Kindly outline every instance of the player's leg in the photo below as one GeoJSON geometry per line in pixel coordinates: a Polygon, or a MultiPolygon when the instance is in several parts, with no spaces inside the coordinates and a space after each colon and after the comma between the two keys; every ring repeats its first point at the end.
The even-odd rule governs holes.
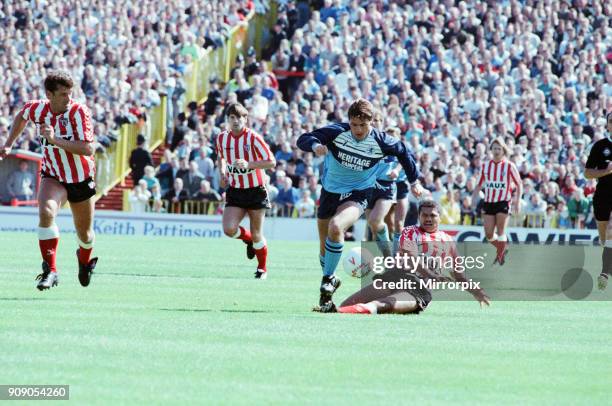
{"type": "Polygon", "coordinates": [[[325,243],[326,243],[329,224],[330,219],[323,219],[317,218],[317,224],[320,244],[319,261],[323,272],[325,265],[325,243]]]}
{"type": "Polygon", "coordinates": [[[384,220],[394,202],[392,200],[382,199],[378,199],[375,203],[373,208],[368,218],[368,223],[377,244],[382,254],[386,257],[392,255],[392,248],[390,243],[389,230],[384,220]]]}
{"type": "Polygon", "coordinates": [[[67,201],[67,193],[65,188],[55,179],[46,177],[41,180],[38,197],[39,215],[39,225],[38,229],[39,247],[43,261],[42,268],[43,272],[36,278],[40,280],[36,287],[40,290],[47,289],[58,284],[56,264],[56,252],[59,241],[59,230],[55,222],[55,219],[60,208],[67,201]]]}
{"type": "Polygon", "coordinates": [[[77,255],[79,267],[79,280],[82,286],[88,286],[90,282],[92,273],[99,258],[91,258],[94,244],[95,236],[93,228],[93,224],[95,204],[95,198],[89,197],[88,199],[76,202],[71,200],[70,205],[73,216],[77,237],[79,247],[77,251],[77,255]]]}
{"type": "Polygon", "coordinates": [[[342,255],[345,231],[359,219],[363,211],[362,206],[353,201],[347,201],[338,207],[335,215],[329,220],[326,240],[325,244],[324,275],[329,276],[333,275],[342,255]]]}
{"type": "MultiPolygon", "coordinates": [[[[497,236],[495,232],[496,224],[496,219],[495,215],[487,214],[483,214],[483,224],[486,238],[488,242],[492,244],[495,248],[498,253],[498,245],[497,236]]],[[[497,263],[497,254],[495,259],[494,264],[497,263]]]]}
{"type": "Polygon", "coordinates": [[[602,270],[598,278],[598,288],[602,290],[606,289],[609,279],[612,275],[612,211],[609,212],[609,221],[603,221],[597,220],[597,224],[600,242],[603,248],[602,257],[602,270]]]}
{"type": "Polygon", "coordinates": [[[247,210],[250,222],[250,228],[252,240],[252,245],[256,255],[258,262],[257,270],[254,276],[258,279],[265,279],[267,275],[267,244],[263,232],[263,227],[266,209],[258,209],[254,210],[247,210]]]}
{"type": "Polygon", "coordinates": [[[395,293],[365,302],[360,302],[350,305],[345,305],[344,303],[339,307],[338,312],[341,313],[366,314],[382,314],[386,313],[401,314],[418,313],[421,309],[417,300],[413,295],[405,291],[396,291],[395,293]]]}
{"type": "Polygon", "coordinates": [[[506,230],[509,219],[508,213],[501,212],[495,215],[495,219],[497,234],[497,255],[496,259],[500,265],[504,264],[507,252],[507,239],[506,230]]]}
{"type": "Polygon", "coordinates": [[[408,198],[398,199],[398,200],[395,206],[394,215],[394,227],[393,225],[394,233],[393,231],[394,252],[397,252],[399,249],[399,242],[401,234],[407,213],[408,209],[408,198]]]}
{"type": "Polygon", "coordinates": [[[225,235],[231,238],[242,240],[247,246],[247,257],[250,259],[254,257],[255,253],[253,247],[253,242],[251,232],[240,225],[241,222],[247,214],[247,210],[239,207],[231,206],[226,206],[223,212],[222,219],[223,230],[225,235]]]}
{"type": "MultiPolygon", "coordinates": [[[[370,227],[368,226],[365,231],[365,236],[364,240],[368,242],[372,241],[374,240],[372,232],[370,227]]],[[[365,210],[365,218],[368,219],[370,215],[371,211],[370,207],[365,210]]]]}

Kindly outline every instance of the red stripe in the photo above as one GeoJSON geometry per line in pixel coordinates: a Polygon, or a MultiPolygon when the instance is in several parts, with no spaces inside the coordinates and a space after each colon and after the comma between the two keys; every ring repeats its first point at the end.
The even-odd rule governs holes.
{"type": "MultiPolygon", "coordinates": [[[[490,181],[492,178],[492,173],[493,166],[492,161],[489,161],[487,164],[487,179],[485,180],[490,181]]],[[[485,201],[487,202],[491,202],[491,193],[489,189],[491,188],[487,187],[486,190],[485,201]]]]}
{"type": "Polygon", "coordinates": [[[46,169],[47,174],[52,176],[57,177],[57,175],[54,170],[49,151],[50,148],[46,147],[43,147],[44,159],[43,165],[47,168],[46,169]]]}
{"type": "MultiPolygon", "coordinates": [[[[235,159],[236,161],[240,159],[240,151],[239,153],[240,145],[240,135],[239,137],[235,137],[233,135],[230,137],[234,137],[234,150],[235,159]]],[[[240,174],[236,174],[234,178],[237,178],[237,187],[242,188],[244,188],[244,182],[243,178],[240,174]]]]}
{"type": "Polygon", "coordinates": [[[84,107],[80,109],[78,109],[78,114],[80,115],[81,119],[81,123],[84,140],[84,141],[91,142],[93,141],[93,139],[90,122],[88,115],[86,115],[84,111],[84,107]]]}
{"type": "Polygon", "coordinates": [[[59,152],[56,148],[53,148],[54,156],[57,163],[58,168],[60,172],[59,175],[59,180],[62,182],[66,182],[66,177],[65,173],[59,152]]]}
{"type": "MultiPolygon", "coordinates": [[[[256,146],[257,136],[253,136],[253,140],[252,149],[254,156],[255,160],[263,160],[256,146]]],[[[259,169],[256,170],[257,181],[257,185],[259,186],[264,184],[263,177],[263,170],[259,169]]]]}
{"type": "MultiPolygon", "coordinates": [[[[253,137],[251,132],[250,131],[244,136],[243,151],[243,152],[248,163],[250,161],[254,161],[257,159],[251,159],[251,151],[253,148],[253,137]],[[249,145],[249,149],[247,150],[245,145],[249,145]],[[249,144],[246,144],[248,140],[249,144]]],[[[247,178],[249,187],[251,188],[256,186],[254,177],[252,173],[248,173],[247,178]]]]}
{"type": "Polygon", "coordinates": [[[79,174],[77,170],[75,159],[74,155],[66,151],[67,160],[69,165],[72,181],[72,182],[76,183],[81,181],[85,179],[79,179],[79,174]]]}
{"type": "MultiPolygon", "coordinates": [[[[225,135],[226,149],[225,147],[224,154],[227,164],[231,165],[233,158],[231,155],[230,151],[231,141],[231,137],[228,131],[225,135]]],[[[229,173],[229,182],[231,187],[235,187],[235,180],[233,174],[229,173]]]]}
{"type": "Polygon", "coordinates": [[[83,168],[84,175],[84,179],[79,179],[79,181],[83,181],[87,178],[90,177],[94,178],[96,170],[95,166],[92,161],[92,160],[84,156],[80,156],[80,161],[83,168]]]}

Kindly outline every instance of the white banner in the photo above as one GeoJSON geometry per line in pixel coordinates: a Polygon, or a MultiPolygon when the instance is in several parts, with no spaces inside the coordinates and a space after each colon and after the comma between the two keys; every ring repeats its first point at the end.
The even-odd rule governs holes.
{"type": "MultiPolygon", "coordinates": [[[[124,212],[99,210],[95,213],[94,230],[97,235],[127,235],[143,237],[177,237],[200,238],[220,238],[224,237],[221,219],[219,215],[184,215],[147,213],[139,214],[124,212]]],[[[507,233],[510,241],[516,242],[543,243],[561,242],[570,243],[593,243],[597,241],[597,230],[573,230],[509,228],[507,233]]],[[[318,241],[316,219],[274,218],[266,218],[264,224],[264,233],[267,239],[288,240],[318,241]]],[[[0,231],[36,232],[38,223],[38,208],[0,207],[0,231]]],[[[442,228],[454,237],[456,241],[484,241],[484,228],[476,226],[442,226],[442,228]]],[[[62,210],[56,221],[61,232],[75,233],[75,231],[70,210],[62,210]]],[[[359,220],[355,226],[354,235],[359,242],[363,237],[366,224],[365,220],[359,220]]],[[[248,225],[248,218],[242,223],[248,225]]]]}

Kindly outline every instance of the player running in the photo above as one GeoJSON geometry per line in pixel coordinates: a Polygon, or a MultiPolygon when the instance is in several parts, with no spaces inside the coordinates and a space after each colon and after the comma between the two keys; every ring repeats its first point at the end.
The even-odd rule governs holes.
{"type": "Polygon", "coordinates": [[[28,121],[34,122],[40,134],[43,153],[40,189],[38,193],[39,219],[38,237],[40,250],[43,259],[42,273],[37,276],[37,288],[42,291],[57,285],[59,281],[56,263],[56,253],[59,241],[59,230],[55,222],[59,210],[68,200],[72,212],[79,247],[76,252],[79,268],[78,278],[82,286],[88,286],[98,258],[91,258],[94,242],[93,221],[96,189],[95,184],[94,139],[89,109],[71,98],[74,81],[68,72],[60,70],[51,73],[43,80],[47,100],[38,100],[28,101],[14,119],[8,139],[0,151],[0,160],[8,155],[15,141],[22,133],[28,121]]]}
{"type": "Polygon", "coordinates": [[[612,275],[612,113],[608,113],[606,117],[606,126],[607,132],[606,137],[596,142],[592,147],[585,166],[585,177],[588,179],[597,178],[597,183],[596,190],[593,199],[593,208],[598,230],[600,243],[603,247],[602,260],[602,270],[598,278],[598,287],[601,291],[606,289],[610,275],[612,275]]]}
{"type": "Polygon", "coordinates": [[[229,105],[226,113],[230,131],[224,131],[217,136],[216,146],[222,187],[228,186],[226,193],[226,201],[222,219],[224,232],[228,237],[242,240],[246,245],[247,258],[251,259],[256,256],[258,263],[255,275],[255,279],[267,279],[267,247],[263,232],[263,224],[266,210],[271,207],[265,185],[265,170],[273,168],[276,164],[275,159],[264,139],[254,131],[247,127],[248,112],[246,108],[237,102],[229,105]],[[250,222],[250,230],[241,227],[240,223],[247,214],[250,222]]]}
{"type": "Polygon", "coordinates": [[[515,165],[507,159],[508,149],[502,137],[496,137],[489,146],[494,158],[482,164],[479,182],[472,195],[473,204],[476,205],[481,189],[484,189],[484,226],[486,238],[496,249],[496,256],[494,263],[505,264],[507,237],[505,232],[508,222],[513,190],[513,185],[517,190],[513,208],[513,213],[518,215],[523,188],[521,178],[515,165]]]}
{"type": "MultiPolygon", "coordinates": [[[[338,313],[376,314],[381,313],[389,313],[404,314],[413,313],[417,314],[426,309],[432,298],[430,290],[426,287],[421,286],[421,281],[433,280],[438,281],[450,281],[451,278],[443,276],[441,270],[429,269],[422,262],[413,272],[408,269],[391,269],[379,276],[375,277],[373,282],[349,297],[339,306],[338,313]],[[381,282],[391,282],[396,284],[401,281],[413,281],[415,287],[391,288],[381,282]]],[[[407,255],[411,257],[437,257],[443,259],[449,255],[456,259],[457,253],[456,246],[451,236],[438,229],[440,221],[438,204],[434,200],[427,199],[420,201],[418,209],[420,226],[410,226],[403,229],[400,241],[399,256],[407,255]]],[[[490,305],[490,299],[481,288],[467,289],[482,306],[490,305]]],[[[452,280],[459,282],[469,282],[466,278],[464,272],[458,272],[453,268],[451,272],[452,280]]]]}
{"type": "Polygon", "coordinates": [[[370,102],[364,99],[358,99],[352,103],[348,111],[348,123],[333,124],[301,135],[297,142],[299,148],[307,152],[313,152],[318,156],[325,156],[320,203],[317,222],[320,241],[320,261],[323,271],[320,289],[319,312],[334,312],[336,308],[331,297],[341,284],[340,279],[333,274],[342,255],[344,236],[344,232],[359,219],[366,207],[374,186],[379,162],[386,156],[396,156],[406,171],[413,193],[417,196],[421,196],[422,188],[418,182],[419,172],[413,156],[404,144],[380,131],[371,127],[373,108],[370,102]]]}

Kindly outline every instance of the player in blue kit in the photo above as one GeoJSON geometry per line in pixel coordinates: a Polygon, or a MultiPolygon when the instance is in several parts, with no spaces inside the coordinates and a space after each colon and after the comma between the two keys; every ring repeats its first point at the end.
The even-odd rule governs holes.
{"type": "Polygon", "coordinates": [[[386,156],[396,156],[406,173],[412,192],[416,197],[420,196],[423,190],[418,181],[420,174],[413,156],[403,143],[372,127],[373,105],[365,99],[358,99],[352,103],[348,111],[349,122],[334,124],[301,135],[297,142],[299,148],[307,152],[313,152],[318,156],[325,156],[323,172],[321,178],[322,186],[317,222],[320,241],[320,260],[323,271],[323,277],[321,282],[319,307],[314,310],[325,312],[336,312],[336,307],[332,300],[332,296],[342,282],[333,274],[342,256],[344,232],[357,221],[367,207],[378,174],[380,161],[386,156]]]}

